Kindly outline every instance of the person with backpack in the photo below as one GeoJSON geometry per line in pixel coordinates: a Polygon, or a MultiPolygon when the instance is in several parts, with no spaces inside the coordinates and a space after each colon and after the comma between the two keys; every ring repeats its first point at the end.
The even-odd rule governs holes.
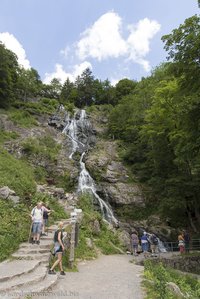
{"type": "Polygon", "coordinates": [[[42,202],[38,202],[36,206],[32,209],[31,213],[32,225],[32,229],[33,239],[32,244],[36,244],[39,245],[40,243],[40,236],[42,231],[43,223],[43,215],[44,211],[50,212],[51,211],[44,207],[42,202]]]}
{"type": "Polygon", "coordinates": [[[47,236],[48,220],[50,213],[54,211],[52,210],[48,207],[48,204],[43,203],[43,209],[44,207],[43,216],[43,224],[42,235],[47,236]]]}
{"type": "Polygon", "coordinates": [[[154,256],[156,257],[157,255],[156,254],[158,251],[158,239],[155,234],[151,234],[149,238],[151,252],[152,254],[151,256],[153,257],[154,256]]]}
{"type": "Polygon", "coordinates": [[[56,274],[56,272],[54,270],[57,265],[59,265],[61,275],[65,275],[65,272],[63,271],[62,262],[62,258],[64,251],[63,235],[63,222],[60,222],[58,225],[58,229],[56,231],[54,235],[54,251],[53,255],[57,256],[57,259],[49,270],[48,274],[56,274]]]}

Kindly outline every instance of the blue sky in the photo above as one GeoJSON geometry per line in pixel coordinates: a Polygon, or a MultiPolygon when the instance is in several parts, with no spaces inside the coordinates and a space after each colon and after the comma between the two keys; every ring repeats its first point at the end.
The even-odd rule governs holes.
{"type": "Polygon", "coordinates": [[[16,53],[20,64],[27,68],[32,67],[36,69],[44,82],[49,83],[53,77],[58,77],[63,83],[68,76],[73,81],[86,67],[90,67],[94,76],[102,80],[109,79],[113,84],[122,78],[137,79],[150,75],[152,69],[164,61],[167,55],[163,48],[161,37],[179,26],[186,18],[199,13],[197,0],[100,0],[0,0],[0,40],[10,49],[16,53]]]}

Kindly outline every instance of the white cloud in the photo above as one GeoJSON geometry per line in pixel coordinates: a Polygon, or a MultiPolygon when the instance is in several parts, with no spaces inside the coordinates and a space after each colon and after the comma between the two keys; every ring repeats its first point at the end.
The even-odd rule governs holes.
{"type": "Polygon", "coordinates": [[[26,58],[26,54],[24,49],[23,47],[17,39],[11,34],[7,32],[2,32],[4,33],[0,33],[0,41],[4,44],[6,48],[10,50],[16,54],[18,58],[18,63],[26,69],[30,69],[31,67],[29,60],[26,58]]]}
{"type": "Polygon", "coordinates": [[[68,77],[71,82],[74,82],[77,76],[82,74],[83,71],[87,68],[93,69],[91,63],[85,61],[78,65],[74,65],[71,73],[66,72],[61,64],[56,64],[55,67],[55,71],[52,73],[45,73],[45,77],[43,81],[47,84],[51,82],[52,79],[57,78],[63,84],[66,80],[68,77]]]}
{"type": "Polygon", "coordinates": [[[109,57],[118,57],[125,54],[127,50],[126,46],[126,42],[122,38],[120,33],[122,25],[122,21],[120,17],[116,13],[112,12],[108,12],[100,17],[93,25],[92,27],[87,29],[82,35],[81,40],[77,44],[77,54],[80,59],[85,59],[86,57],[90,57],[98,59],[100,61],[109,57]]]}
{"type": "Polygon", "coordinates": [[[130,34],[127,40],[127,45],[129,49],[128,51],[129,53],[129,59],[142,65],[145,70],[149,71],[150,67],[149,62],[143,58],[149,53],[150,49],[150,41],[154,36],[160,29],[160,24],[156,21],[152,21],[147,18],[144,19],[139,21],[136,26],[131,25],[128,27],[131,33],[130,34]]]}
{"type": "Polygon", "coordinates": [[[92,26],[83,32],[82,37],[76,45],[76,53],[78,57],[82,60],[88,57],[95,58],[100,61],[104,59],[111,58],[116,58],[123,57],[130,61],[140,64],[146,71],[150,71],[150,66],[149,62],[145,58],[150,50],[150,41],[154,36],[160,29],[160,24],[156,21],[149,20],[148,18],[141,20],[136,24],[132,24],[128,26],[129,35],[127,39],[123,39],[122,32],[123,26],[121,17],[117,13],[113,12],[108,12],[100,17],[92,26]]]}
{"type": "Polygon", "coordinates": [[[67,45],[64,49],[60,50],[60,54],[66,58],[67,58],[70,52],[70,47],[68,46],[67,45]]]}

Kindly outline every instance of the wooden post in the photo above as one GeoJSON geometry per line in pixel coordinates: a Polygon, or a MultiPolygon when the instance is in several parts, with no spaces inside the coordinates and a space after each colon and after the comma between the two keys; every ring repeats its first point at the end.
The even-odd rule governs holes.
{"type": "Polygon", "coordinates": [[[74,222],[72,223],[71,224],[71,228],[72,226],[71,233],[70,245],[70,249],[69,262],[70,268],[73,268],[74,262],[74,257],[75,241],[75,229],[76,223],[74,222]]]}

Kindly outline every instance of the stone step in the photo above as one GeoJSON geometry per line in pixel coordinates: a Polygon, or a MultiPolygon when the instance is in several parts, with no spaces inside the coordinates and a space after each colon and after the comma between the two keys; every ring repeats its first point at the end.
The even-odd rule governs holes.
{"type": "MultiPolygon", "coordinates": [[[[22,243],[19,248],[19,250],[29,249],[29,248],[31,249],[36,247],[35,244],[26,243],[22,243]]],[[[43,241],[41,242],[43,243],[37,246],[41,249],[48,249],[50,245],[49,239],[48,242],[46,244],[42,244],[45,243],[43,241]]]]}
{"type": "Polygon", "coordinates": [[[5,291],[2,292],[3,296],[2,298],[0,292],[0,298],[4,299],[8,299],[12,298],[13,299],[32,298],[36,296],[36,298],[40,295],[45,295],[45,296],[47,299],[46,295],[48,295],[48,291],[49,289],[51,290],[56,284],[59,276],[57,274],[55,275],[46,275],[44,279],[39,282],[33,283],[29,285],[27,285],[21,286],[12,290],[4,292],[5,291]]]}
{"type": "Polygon", "coordinates": [[[37,295],[41,295],[47,298],[49,298],[47,296],[48,290],[52,290],[52,288],[56,285],[59,276],[57,274],[55,275],[46,275],[46,277],[41,281],[35,284],[27,285],[23,287],[19,287],[19,289],[16,289],[5,294],[9,297],[2,297],[6,299],[10,298],[15,299],[29,298],[33,298],[37,295]]]}
{"type": "Polygon", "coordinates": [[[29,273],[25,273],[19,276],[16,276],[13,278],[0,283],[0,293],[3,291],[8,291],[12,290],[16,288],[23,287],[26,285],[31,285],[40,281],[44,280],[45,277],[47,273],[47,266],[40,264],[40,265],[36,267],[33,271],[29,273]]]}
{"type": "Polygon", "coordinates": [[[12,253],[12,257],[15,259],[22,260],[34,260],[45,261],[45,260],[47,261],[49,259],[50,255],[50,250],[49,253],[41,254],[28,254],[24,255],[22,252],[22,254],[17,252],[13,254],[12,253]]]}
{"type": "Polygon", "coordinates": [[[36,249],[36,247],[32,248],[21,248],[15,253],[21,254],[25,254],[23,255],[30,254],[40,254],[49,253],[50,251],[50,246],[46,248],[43,248],[43,249],[38,246],[36,249]]]}
{"type": "Polygon", "coordinates": [[[30,260],[27,264],[27,261],[23,260],[13,260],[9,261],[6,261],[1,263],[0,266],[0,282],[6,281],[7,280],[12,279],[15,277],[23,275],[31,272],[39,266],[40,263],[41,265],[41,261],[37,260],[30,260]]]}
{"type": "Polygon", "coordinates": [[[53,235],[50,235],[46,236],[41,236],[40,240],[44,240],[53,241],[53,235]]]}

